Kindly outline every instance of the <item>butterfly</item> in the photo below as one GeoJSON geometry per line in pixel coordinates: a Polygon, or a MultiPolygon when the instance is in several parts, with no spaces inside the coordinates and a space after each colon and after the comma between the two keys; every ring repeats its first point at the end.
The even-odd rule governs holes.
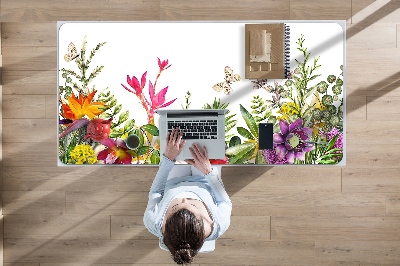
{"type": "Polygon", "coordinates": [[[216,84],[212,87],[215,91],[219,92],[222,91],[226,94],[229,95],[232,91],[232,89],[230,85],[234,82],[237,82],[241,80],[241,78],[239,74],[233,74],[233,70],[228,66],[226,66],[224,71],[225,73],[225,80],[224,82],[220,82],[216,84]]]}
{"type": "Polygon", "coordinates": [[[68,46],[68,53],[64,55],[64,57],[65,61],[69,62],[75,59],[79,56],[79,53],[78,53],[75,45],[71,42],[68,46]]]}

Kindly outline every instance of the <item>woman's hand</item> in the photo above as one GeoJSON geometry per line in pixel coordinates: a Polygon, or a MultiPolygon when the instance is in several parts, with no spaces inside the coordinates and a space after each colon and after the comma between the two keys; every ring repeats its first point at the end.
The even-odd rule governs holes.
{"type": "Polygon", "coordinates": [[[189,148],[192,155],[194,159],[190,159],[185,160],[187,163],[192,165],[199,170],[205,175],[211,172],[212,168],[208,157],[208,153],[206,148],[204,145],[204,151],[197,145],[199,144],[194,144],[189,148]]]}
{"type": "Polygon", "coordinates": [[[168,132],[166,140],[166,148],[164,154],[166,157],[172,161],[174,161],[178,155],[179,155],[183,148],[186,143],[185,139],[182,142],[183,131],[181,131],[177,128],[173,128],[172,132],[168,132]]]}

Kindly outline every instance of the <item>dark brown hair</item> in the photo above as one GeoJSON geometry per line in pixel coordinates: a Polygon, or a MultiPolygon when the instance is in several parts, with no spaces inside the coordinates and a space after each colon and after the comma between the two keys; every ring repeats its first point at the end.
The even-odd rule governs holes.
{"type": "Polygon", "coordinates": [[[174,213],[167,218],[163,235],[165,245],[166,245],[171,253],[173,260],[178,264],[186,264],[191,263],[204,243],[205,237],[204,224],[202,219],[197,217],[190,211],[183,208],[174,213]]]}

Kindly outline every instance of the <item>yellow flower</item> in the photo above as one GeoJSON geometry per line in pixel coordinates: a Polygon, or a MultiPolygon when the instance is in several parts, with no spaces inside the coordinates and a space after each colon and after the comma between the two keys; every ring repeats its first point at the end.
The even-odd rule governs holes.
{"type": "Polygon", "coordinates": [[[278,119],[279,120],[283,119],[287,121],[290,121],[289,116],[297,115],[300,113],[299,109],[300,109],[298,105],[293,102],[287,102],[286,104],[285,102],[277,113],[282,114],[282,116],[279,116],[278,119]]]}
{"type": "Polygon", "coordinates": [[[70,153],[71,161],[75,162],[75,164],[84,164],[86,163],[93,164],[97,162],[97,158],[95,155],[94,151],[90,145],[86,144],[78,144],[70,153]]]}

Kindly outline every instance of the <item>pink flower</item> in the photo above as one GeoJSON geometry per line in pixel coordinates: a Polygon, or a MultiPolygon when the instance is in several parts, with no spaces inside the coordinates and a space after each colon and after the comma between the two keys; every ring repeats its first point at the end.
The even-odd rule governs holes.
{"type": "Polygon", "coordinates": [[[127,77],[127,83],[135,90],[133,91],[125,86],[126,85],[121,84],[124,88],[130,92],[137,94],[135,95],[140,95],[146,83],[146,79],[147,71],[142,75],[141,81],[139,84],[139,80],[134,76],[133,75],[131,79],[128,74],[127,77]]]}
{"type": "Polygon", "coordinates": [[[166,87],[156,94],[155,95],[155,90],[153,85],[151,81],[149,81],[149,93],[151,105],[151,111],[154,113],[157,109],[165,107],[171,105],[177,98],[174,99],[166,103],[165,102],[165,96],[168,90],[168,86],[166,87]]]}
{"type": "Polygon", "coordinates": [[[132,158],[132,154],[128,153],[128,149],[124,141],[120,139],[112,139],[108,138],[99,142],[107,147],[107,148],[99,153],[97,157],[98,160],[104,160],[105,165],[106,164],[131,164],[132,158]]]}
{"type": "Polygon", "coordinates": [[[166,60],[161,61],[158,57],[158,63],[160,70],[160,72],[164,70],[169,68],[171,65],[168,65],[168,59],[166,60]]]}

